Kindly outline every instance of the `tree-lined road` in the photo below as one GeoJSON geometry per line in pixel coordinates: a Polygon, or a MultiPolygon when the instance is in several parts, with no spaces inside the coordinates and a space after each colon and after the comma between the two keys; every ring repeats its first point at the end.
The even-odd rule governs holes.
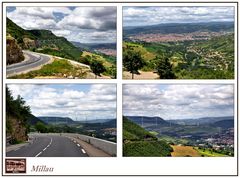
{"type": "Polygon", "coordinates": [[[88,156],[85,150],[76,142],[75,141],[63,136],[52,135],[48,134],[41,134],[37,135],[34,135],[32,139],[32,143],[14,150],[10,151],[6,153],[6,157],[84,157],[88,156]]]}
{"type": "Polygon", "coordinates": [[[22,73],[27,71],[31,71],[31,70],[47,63],[51,60],[51,57],[50,57],[46,55],[32,52],[28,51],[23,51],[24,55],[27,60],[22,61],[22,62],[9,65],[6,68],[6,73],[8,77],[14,75],[22,73]]]}

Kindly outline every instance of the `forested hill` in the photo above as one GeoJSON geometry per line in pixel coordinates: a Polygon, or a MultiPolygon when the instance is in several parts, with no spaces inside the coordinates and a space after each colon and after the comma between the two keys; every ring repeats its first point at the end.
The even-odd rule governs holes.
{"type": "Polygon", "coordinates": [[[123,155],[126,156],[171,156],[172,148],[164,141],[158,141],[158,138],[143,128],[128,119],[127,117],[123,117],[123,155]]]}
{"type": "Polygon", "coordinates": [[[24,49],[28,49],[34,51],[52,55],[70,59],[74,60],[78,59],[81,55],[82,54],[81,50],[76,47],[64,37],[59,37],[53,34],[51,31],[47,30],[25,30],[16,24],[11,20],[7,17],[7,35],[9,35],[16,39],[18,44],[19,45],[24,49]]]}

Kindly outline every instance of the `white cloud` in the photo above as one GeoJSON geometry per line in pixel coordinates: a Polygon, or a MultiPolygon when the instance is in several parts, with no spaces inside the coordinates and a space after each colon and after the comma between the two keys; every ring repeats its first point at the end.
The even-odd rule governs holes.
{"type": "Polygon", "coordinates": [[[123,18],[124,26],[138,26],[151,25],[163,23],[178,23],[201,22],[224,21],[233,21],[234,19],[234,7],[215,7],[211,6],[187,7],[173,7],[175,6],[167,7],[156,7],[158,6],[153,7],[149,6],[150,7],[124,7],[123,10],[123,18]]]}
{"type": "Polygon", "coordinates": [[[28,30],[33,29],[44,29],[51,30],[54,34],[58,36],[62,36],[66,37],[69,41],[77,41],[83,43],[109,43],[116,42],[116,7],[77,7],[72,10],[67,7],[16,7],[15,11],[7,12],[7,17],[11,19],[15,23],[23,28],[28,30]]]}
{"type": "Polygon", "coordinates": [[[37,116],[56,116],[69,117],[74,119],[78,117],[78,120],[85,119],[86,116],[90,119],[116,118],[116,86],[112,84],[98,84],[92,85],[86,89],[82,89],[82,85],[73,85],[69,86],[61,85],[35,85],[13,84],[9,84],[8,86],[16,99],[17,94],[22,96],[26,102],[26,104],[30,106],[33,114],[37,116]]]}
{"type": "Polygon", "coordinates": [[[85,93],[81,91],[70,90],[66,90],[66,88],[63,92],[62,97],[63,95],[63,98],[75,99],[79,99],[85,96],[85,93]]]}
{"type": "Polygon", "coordinates": [[[123,85],[123,111],[125,115],[143,115],[152,116],[156,115],[170,119],[194,118],[212,116],[220,116],[233,115],[233,85],[167,85],[160,85],[156,84],[154,85],[123,85]]]}
{"type": "Polygon", "coordinates": [[[53,30],[52,32],[57,36],[64,36],[62,37],[66,36],[68,36],[72,33],[71,32],[70,30],[53,30]]]}

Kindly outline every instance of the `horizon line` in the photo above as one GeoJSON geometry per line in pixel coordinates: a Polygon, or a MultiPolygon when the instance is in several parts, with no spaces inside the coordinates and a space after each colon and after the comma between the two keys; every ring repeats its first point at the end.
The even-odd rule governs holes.
{"type": "Polygon", "coordinates": [[[166,22],[153,24],[145,25],[129,25],[131,26],[127,25],[128,26],[123,25],[123,27],[138,27],[151,26],[163,24],[191,24],[206,23],[220,23],[229,22],[233,22],[234,24],[235,20],[234,18],[233,20],[219,21],[209,21],[205,22],[207,21],[192,22],[166,22]]]}
{"type": "Polygon", "coordinates": [[[227,117],[234,117],[234,115],[228,116],[230,115],[224,116],[207,116],[203,117],[191,118],[175,119],[164,119],[163,117],[159,116],[149,116],[139,115],[141,116],[137,115],[122,115],[125,117],[151,117],[149,118],[154,117],[160,118],[164,120],[187,120],[192,119],[190,120],[205,118],[212,118],[227,117]]]}

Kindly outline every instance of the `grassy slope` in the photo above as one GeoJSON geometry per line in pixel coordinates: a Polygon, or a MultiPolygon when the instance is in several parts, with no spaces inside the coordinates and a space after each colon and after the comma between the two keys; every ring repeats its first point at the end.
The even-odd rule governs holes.
{"type": "Polygon", "coordinates": [[[136,43],[124,42],[123,45],[123,50],[128,46],[133,48],[135,51],[140,52],[142,56],[146,61],[153,60],[156,56],[156,54],[155,53],[151,51],[146,49],[143,45],[136,43]]]}
{"type": "Polygon", "coordinates": [[[36,51],[43,53],[57,56],[67,58],[74,60],[78,59],[82,53],[78,48],[68,41],[63,37],[59,37],[54,35],[51,31],[47,30],[25,30],[14,23],[14,22],[7,18],[7,33],[14,37],[21,45],[23,42],[23,38],[28,38],[34,40],[36,40],[38,44],[36,51]]]}
{"type": "Polygon", "coordinates": [[[206,149],[203,151],[202,149],[196,148],[195,148],[199,153],[200,154],[207,157],[228,157],[228,156],[223,154],[214,152],[207,149],[206,149]]]}
{"type": "MultiPolygon", "coordinates": [[[[106,56],[98,54],[86,51],[83,51],[82,55],[80,56],[83,57],[90,56],[91,59],[96,60],[102,62],[102,63],[104,66],[106,70],[103,74],[104,75],[108,76],[112,76],[114,75],[112,69],[113,68],[117,69],[116,68],[116,60],[112,60],[112,58],[105,55],[106,56]]],[[[116,75],[116,70],[115,73],[116,75]]]]}
{"type": "Polygon", "coordinates": [[[231,56],[234,54],[234,36],[235,35],[232,34],[228,35],[217,37],[207,41],[208,42],[201,42],[197,43],[197,46],[201,47],[206,50],[208,50],[210,49],[222,52],[226,54],[226,56],[230,57],[231,56]]]}
{"type": "Polygon", "coordinates": [[[168,57],[173,65],[175,73],[178,78],[189,79],[197,79],[195,78],[206,79],[233,78],[234,74],[233,68],[234,62],[234,41],[233,34],[229,34],[231,35],[226,35],[218,37],[212,38],[211,40],[195,42],[173,43],[147,43],[143,44],[132,42],[123,42],[123,51],[128,46],[132,47],[135,51],[140,51],[147,64],[142,70],[147,71],[153,71],[155,67],[154,62],[154,58],[158,55],[164,57],[168,57]],[[205,66],[203,61],[206,57],[210,50],[212,52],[217,52],[222,55],[223,59],[221,61],[217,59],[212,59],[210,58],[212,65],[217,67],[217,64],[224,65],[227,61],[229,69],[227,70],[214,70],[210,68],[200,67],[199,65],[205,66]],[[197,60],[186,61],[185,56],[188,47],[199,49],[204,52],[202,54],[203,59],[196,61],[197,60]],[[180,67],[179,64],[183,64],[180,67]]]}
{"type": "Polygon", "coordinates": [[[53,76],[62,78],[65,73],[68,76],[72,75],[72,76],[80,78],[85,78],[86,72],[86,68],[84,71],[84,69],[80,67],[76,67],[71,64],[67,60],[61,59],[62,60],[56,59],[51,64],[47,64],[42,67],[41,69],[29,72],[25,74],[21,74],[10,78],[17,78],[21,79],[24,78],[28,79],[33,78],[45,76],[53,76]]]}
{"type": "Polygon", "coordinates": [[[131,121],[124,117],[123,118],[123,141],[124,139],[123,148],[123,155],[126,156],[170,156],[171,154],[172,148],[164,141],[158,141],[156,137],[152,134],[139,126],[131,121]]]}
{"type": "Polygon", "coordinates": [[[9,34],[16,39],[21,39],[25,37],[27,37],[31,39],[36,39],[36,37],[27,31],[17,25],[8,18],[7,19],[7,26],[6,30],[7,34],[9,34]]]}
{"type": "Polygon", "coordinates": [[[83,57],[87,56],[87,55],[91,57],[91,58],[102,62],[104,66],[109,67],[111,67],[113,64],[109,62],[102,56],[98,54],[90,53],[92,52],[83,51],[82,56],[83,57]]]}

